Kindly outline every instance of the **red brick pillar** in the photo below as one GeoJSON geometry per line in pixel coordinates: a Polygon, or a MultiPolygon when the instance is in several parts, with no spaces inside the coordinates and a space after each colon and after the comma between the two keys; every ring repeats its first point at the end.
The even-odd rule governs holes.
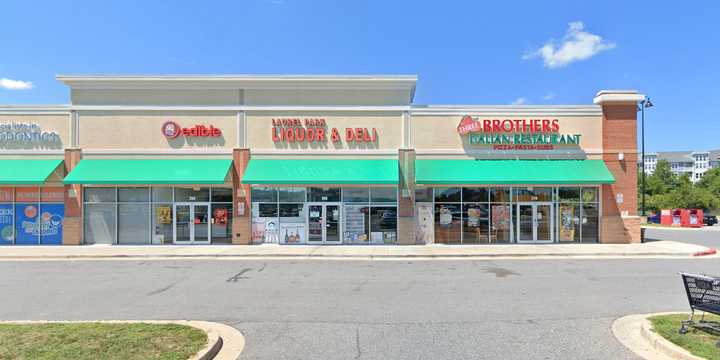
{"type": "Polygon", "coordinates": [[[600,243],[635,243],[640,242],[640,220],[637,213],[637,162],[638,158],[637,143],[637,103],[645,97],[634,91],[600,91],[594,102],[602,106],[603,152],[602,157],[606,165],[615,178],[615,183],[602,186],[600,234],[600,243]]]}
{"type": "Polygon", "coordinates": [[[232,243],[235,244],[247,245],[252,243],[251,234],[252,229],[251,218],[251,209],[250,186],[246,184],[241,184],[241,180],[249,162],[250,158],[250,153],[249,149],[233,149],[233,164],[232,168],[233,186],[233,199],[234,203],[233,220],[232,229],[233,227],[232,243]]]}
{"type": "MultiPolygon", "coordinates": [[[[83,204],[82,195],[83,197],[82,185],[64,185],[64,191],[65,195],[64,206],[63,239],[63,245],[79,245],[82,243],[83,226],[83,221],[82,217],[83,213],[82,204],[83,204]]],[[[81,149],[66,149],[64,159],[65,173],[68,174],[81,160],[81,149]]]]}

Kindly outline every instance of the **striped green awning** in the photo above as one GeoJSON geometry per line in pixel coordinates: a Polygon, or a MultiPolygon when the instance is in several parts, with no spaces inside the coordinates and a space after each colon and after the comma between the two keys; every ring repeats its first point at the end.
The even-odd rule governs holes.
{"type": "Polygon", "coordinates": [[[284,159],[251,159],[242,179],[242,183],[247,184],[399,184],[399,172],[398,161],[393,159],[358,159],[336,160],[284,159]]]}
{"type": "Polygon", "coordinates": [[[43,159],[25,160],[7,159],[9,160],[0,160],[0,185],[40,185],[44,183],[63,161],[58,159],[50,160],[43,159]]]}
{"type": "Polygon", "coordinates": [[[232,163],[231,159],[88,159],[81,161],[68,175],[63,181],[67,184],[132,184],[136,185],[169,184],[184,184],[188,185],[203,184],[223,184],[232,163]]]}
{"type": "Polygon", "coordinates": [[[540,184],[605,184],[614,183],[615,179],[602,160],[416,160],[416,183],[429,185],[476,184],[525,184],[529,185],[540,184]]]}

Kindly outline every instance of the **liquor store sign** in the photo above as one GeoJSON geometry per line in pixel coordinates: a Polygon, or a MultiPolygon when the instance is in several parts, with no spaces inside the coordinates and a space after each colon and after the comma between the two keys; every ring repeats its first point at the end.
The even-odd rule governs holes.
{"type": "Polygon", "coordinates": [[[493,150],[552,150],[558,146],[580,146],[581,134],[566,134],[561,132],[559,119],[536,118],[506,119],[489,119],[466,115],[461,118],[457,128],[458,134],[467,138],[468,145],[483,145],[492,146],[493,150]]]}
{"type": "Polygon", "coordinates": [[[378,133],[377,128],[344,128],[329,127],[325,118],[271,118],[272,126],[271,134],[273,142],[278,143],[326,143],[328,140],[337,143],[343,141],[350,143],[377,143],[378,139],[378,133]]]}

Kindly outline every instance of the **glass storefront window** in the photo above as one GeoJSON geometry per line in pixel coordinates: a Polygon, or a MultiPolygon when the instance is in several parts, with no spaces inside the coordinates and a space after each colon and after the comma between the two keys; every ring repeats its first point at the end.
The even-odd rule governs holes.
{"type": "Polygon", "coordinates": [[[360,187],[358,188],[343,188],[342,191],[343,192],[342,197],[343,202],[365,203],[369,203],[370,193],[370,189],[366,187],[360,187]]]}
{"type": "Polygon", "coordinates": [[[253,203],[253,211],[254,209],[253,217],[278,217],[278,203],[253,203]]]}
{"type": "Polygon", "coordinates": [[[175,190],[175,202],[209,202],[210,198],[209,188],[205,187],[204,188],[176,187],[175,190]]]}
{"type": "Polygon", "coordinates": [[[308,202],[339,202],[341,198],[341,192],[340,188],[321,188],[313,187],[308,189],[308,202]]]}
{"type": "Polygon", "coordinates": [[[594,202],[598,202],[598,189],[596,188],[591,188],[587,187],[589,188],[582,188],[582,201],[587,203],[594,202]]]}
{"type": "Polygon", "coordinates": [[[457,244],[461,243],[461,208],[460,204],[435,204],[435,243],[452,244],[457,244]]]}
{"type": "Polygon", "coordinates": [[[582,242],[598,242],[598,233],[599,219],[598,204],[583,204],[581,223],[582,223],[582,242]]]}
{"type": "Polygon", "coordinates": [[[117,209],[118,213],[117,223],[118,241],[119,244],[149,244],[150,222],[149,204],[119,204],[117,209]]]}
{"type": "MultiPolygon", "coordinates": [[[[14,224],[14,208],[12,203],[0,203],[0,245],[8,245],[13,243],[15,235],[14,224]]],[[[3,200],[7,201],[7,198],[3,198],[3,200]]]]}
{"type": "Polygon", "coordinates": [[[374,206],[370,208],[370,242],[373,244],[392,244],[396,242],[397,238],[397,206],[386,206],[376,207],[374,206]]]}
{"type": "Polygon", "coordinates": [[[114,244],[116,237],[116,228],[115,224],[116,214],[115,204],[86,204],[84,210],[84,235],[83,239],[85,244],[114,244]]]}
{"type": "Polygon", "coordinates": [[[279,202],[286,202],[290,203],[295,202],[306,202],[306,192],[305,188],[301,187],[288,187],[284,188],[278,188],[279,196],[279,202]]]}
{"type": "Polygon", "coordinates": [[[546,201],[553,201],[553,187],[528,187],[526,188],[514,188],[514,202],[523,202],[546,201]]]}
{"type": "Polygon", "coordinates": [[[344,231],[344,243],[363,244],[368,244],[370,240],[369,232],[370,214],[370,210],[368,205],[346,204],[343,207],[344,211],[343,216],[344,223],[343,227],[344,231]]]}
{"type": "Polygon", "coordinates": [[[231,203],[233,200],[232,192],[232,188],[214,187],[211,190],[211,202],[218,202],[231,203]]]}
{"type": "Polygon", "coordinates": [[[453,187],[451,188],[434,188],[434,198],[435,202],[461,202],[461,188],[457,187],[453,187]]]}
{"type": "Polygon", "coordinates": [[[510,188],[504,187],[497,187],[495,188],[490,188],[489,193],[490,191],[490,201],[493,202],[509,202],[511,201],[510,192],[510,188]]]}
{"type": "Polygon", "coordinates": [[[498,203],[494,203],[490,205],[490,218],[491,222],[490,231],[490,243],[507,243],[511,242],[512,236],[512,207],[510,204],[498,203]]]}
{"type": "Polygon", "coordinates": [[[371,197],[371,202],[375,203],[380,202],[386,203],[389,202],[397,202],[397,187],[373,187],[370,189],[371,197]]]}
{"type": "Polygon", "coordinates": [[[486,188],[470,187],[466,187],[462,189],[462,202],[488,202],[488,189],[486,188]]]}
{"type": "Polygon", "coordinates": [[[278,200],[277,193],[277,189],[272,187],[254,186],[251,189],[251,198],[253,202],[275,202],[278,200]]]}
{"type": "Polygon", "coordinates": [[[415,201],[418,202],[432,202],[433,200],[433,189],[431,188],[416,188],[415,193],[415,201]]]}
{"type": "Polygon", "coordinates": [[[152,187],[152,202],[173,202],[173,187],[152,187]]]}
{"type": "Polygon", "coordinates": [[[559,227],[558,242],[576,242],[580,240],[581,233],[580,228],[580,205],[576,203],[575,204],[569,203],[561,203],[558,205],[559,221],[559,227]]]}
{"type": "Polygon", "coordinates": [[[560,187],[558,190],[559,201],[572,202],[580,202],[580,188],[576,187],[560,187]]]}
{"type": "Polygon", "coordinates": [[[306,244],[306,215],[304,209],[304,203],[281,203],[279,206],[279,241],[283,244],[306,244]]]}
{"type": "Polygon", "coordinates": [[[112,202],[116,202],[116,188],[112,187],[86,187],[84,190],[84,201],[89,203],[112,202]]]}
{"type": "Polygon", "coordinates": [[[119,187],[118,190],[118,202],[149,202],[149,188],[145,187],[119,187]]]}
{"type": "Polygon", "coordinates": [[[216,244],[228,244],[232,243],[232,204],[212,204],[211,213],[211,243],[216,244]]]}
{"type": "Polygon", "coordinates": [[[490,241],[489,236],[489,219],[488,204],[464,203],[463,208],[463,233],[462,244],[472,244],[487,243],[490,241]]]}
{"type": "MultiPolygon", "coordinates": [[[[160,204],[156,203],[152,205],[152,244],[173,244],[173,207],[171,203],[160,204]]],[[[172,196],[172,192],[170,192],[170,196],[172,196]]]]}

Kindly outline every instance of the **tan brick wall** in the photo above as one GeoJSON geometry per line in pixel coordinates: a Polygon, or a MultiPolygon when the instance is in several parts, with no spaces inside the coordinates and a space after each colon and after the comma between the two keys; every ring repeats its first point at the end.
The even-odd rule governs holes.
{"type": "MultiPolygon", "coordinates": [[[[63,224],[63,245],[80,245],[82,242],[83,224],[82,212],[82,185],[65,185],[65,218],[63,224]],[[69,197],[69,190],[74,190],[76,197],[69,197]]],[[[68,173],[78,164],[81,158],[81,151],[78,149],[66,149],[64,162],[65,166],[65,172],[68,173]]]]}
{"type": "Polygon", "coordinates": [[[250,153],[249,149],[233,149],[233,166],[232,170],[233,180],[233,199],[234,203],[232,243],[246,245],[251,244],[251,211],[250,186],[241,184],[240,182],[250,159],[250,153]],[[240,202],[244,204],[244,215],[238,215],[238,210],[240,202]]]}
{"type": "Polygon", "coordinates": [[[639,218],[637,218],[637,138],[636,121],[637,117],[636,104],[632,103],[623,103],[619,104],[603,104],[603,159],[606,165],[615,177],[615,183],[602,186],[602,205],[601,242],[606,243],[624,243],[639,242],[640,235],[639,218]],[[619,153],[623,153],[623,160],[619,160],[619,153]],[[622,202],[618,203],[618,198],[622,198],[622,202]]]}

